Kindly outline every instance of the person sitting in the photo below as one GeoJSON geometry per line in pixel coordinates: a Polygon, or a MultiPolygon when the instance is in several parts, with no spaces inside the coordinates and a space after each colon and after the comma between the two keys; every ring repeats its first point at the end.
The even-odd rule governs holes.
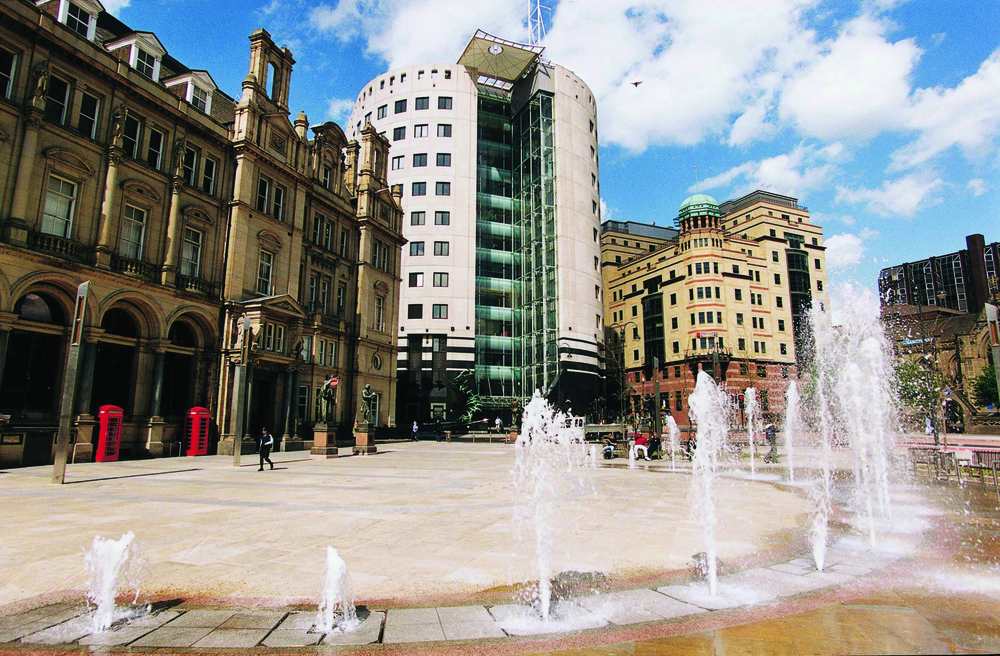
{"type": "Polygon", "coordinates": [[[603,443],[602,452],[604,459],[612,459],[615,457],[614,452],[614,443],[610,437],[604,437],[602,441],[603,443]]]}
{"type": "Polygon", "coordinates": [[[641,435],[636,438],[633,448],[633,457],[638,460],[639,456],[639,451],[641,450],[643,459],[647,460],[651,460],[648,454],[648,439],[645,435],[641,435]]]}

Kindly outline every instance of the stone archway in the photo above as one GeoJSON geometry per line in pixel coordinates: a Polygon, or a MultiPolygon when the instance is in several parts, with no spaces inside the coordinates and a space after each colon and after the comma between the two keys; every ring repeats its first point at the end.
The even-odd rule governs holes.
{"type": "Polygon", "coordinates": [[[58,409],[60,384],[63,371],[68,315],[65,298],[58,298],[59,292],[47,288],[26,292],[14,303],[13,312],[17,317],[7,338],[0,384],[0,411],[14,417],[41,420],[54,417],[58,409]]]}

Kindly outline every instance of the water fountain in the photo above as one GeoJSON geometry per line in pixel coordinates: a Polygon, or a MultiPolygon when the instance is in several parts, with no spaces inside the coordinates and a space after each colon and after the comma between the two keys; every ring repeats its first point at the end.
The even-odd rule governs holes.
{"type": "Polygon", "coordinates": [[[115,621],[132,616],[134,612],[130,609],[116,609],[115,603],[119,588],[125,583],[135,591],[134,605],[138,598],[139,590],[137,585],[140,567],[134,533],[129,531],[116,540],[95,536],[91,548],[85,555],[84,560],[85,568],[89,575],[87,597],[88,605],[92,604],[97,607],[93,615],[93,628],[95,632],[102,632],[108,629],[115,621]]]}
{"type": "Polygon", "coordinates": [[[727,409],[728,397],[716,384],[709,374],[701,370],[698,375],[695,388],[689,399],[692,420],[697,426],[696,445],[694,454],[692,488],[694,496],[694,509],[702,525],[705,547],[705,568],[711,595],[716,595],[718,586],[717,565],[717,549],[715,530],[717,523],[714,486],[719,467],[720,456],[725,448],[728,430],[727,409]]]}
{"type": "Polygon", "coordinates": [[[668,413],[666,419],[667,430],[671,457],[671,470],[676,472],[676,457],[679,446],[679,441],[680,431],[674,418],[668,413]]]}
{"type": "Polygon", "coordinates": [[[756,477],[755,463],[756,455],[756,443],[762,432],[762,424],[761,409],[757,399],[755,388],[751,387],[745,389],[745,401],[747,429],[750,453],[751,476],[756,477]]]}
{"type": "Polygon", "coordinates": [[[802,435],[804,425],[801,412],[800,397],[796,381],[792,380],[789,384],[786,393],[786,407],[784,431],[789,477],[791,483],[795,483],[794,454],[794,446],[796,439],[802,435]]]}
{"type": "Polygon", "coordinates": [[[564,494],[593,491],[592,476],[593,469],[587,466],[583,430],[568,425],[566,415],[553,410],[537,390],[524,412],[521,431],[515,444],[515,463],[513,473],[515,493],[514,534],[519,550],[528,552],[538,581],[530,587],[530,598],[526,600],[544,623],[553,617],[552,588],[556,509],[564,494]]]}
{"type": "Polygon", "coordinates": [[[315,626],[315,630],[326,633],[351,631],[360,625],[355,609],[353,589],[346,564],[333,547],[328,545],[326,562],[323,580],[324,584],[321,592],[315,626]]]}

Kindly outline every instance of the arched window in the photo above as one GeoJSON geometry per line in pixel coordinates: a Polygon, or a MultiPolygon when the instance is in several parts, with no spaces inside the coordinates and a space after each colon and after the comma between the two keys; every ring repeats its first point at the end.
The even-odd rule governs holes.
{"type": "Polygon", "coordinates": [[[181,347],[194,348],[197,344],[194,333],[189,325],[180,321],[175,321],[171,326],[169,330],[168,337],[172,345],[181,347]]]}
{"type": "Polygon", "coordinates": [[[117,308],[112,308],[105,313],[101,323],[101,328],[108,334],[131,338],[138,338],[138,331],[135,322],[129,313],[124,310],[117,308]]]}
{"type": "Polygon", "coordinates": [[[64,314],[60,306],[44,294],[30,293],[19,299],[15,305],[14,310],[21,320],[47,324],[65,325],[65,319],[64,314]]]}

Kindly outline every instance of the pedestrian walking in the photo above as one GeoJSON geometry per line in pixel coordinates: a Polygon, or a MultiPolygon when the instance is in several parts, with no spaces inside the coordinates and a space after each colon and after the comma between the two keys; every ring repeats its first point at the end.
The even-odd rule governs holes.
{"type": "Polygon", "coordinates": [[[777,463],[778,461],[777,438],[775,424],[770,423],[766,425],[764,430],[767,441],[770,447],[770,451],[764,456],[763,461],[770,463],[777,463]]]}
{"type": "Polygon", "coordinates": [[[419,428],[418,424],[415,420],[412,425],[412,441],[418,441],[418,434],[419,428]]]}
{"type": "Polygon", "coordinates": [[[263,465],[265,461],[270,465],[270,469],[273,470],[273,462],[270,460],[269,455],[274,443],[272,435],[267,431],[266,427],[262,427],[261,437],[259,450],[260,458],[260,465],[258,471],[263,471],[263,465]]]}
{"type": "Polygon", "coordinates": [[[503,428],[503,423],[501,418],[498,416],[495,420],[495,424],[497,431],[498,435],[502,434],[503,428]]]}
{"type": "Polygon", "coordinates": [[[442,427],[440,419],[438,419],[435,426],[435,431],[436,441],[441,443],[443,436],[442,427]]]}

